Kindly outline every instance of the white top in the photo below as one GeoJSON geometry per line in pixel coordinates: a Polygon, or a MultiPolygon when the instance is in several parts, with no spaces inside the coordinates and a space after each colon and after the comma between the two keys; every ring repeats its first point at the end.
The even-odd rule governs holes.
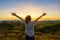
{"type": "Polygon", "coordinates": [[[38,20],[40,18],[39,16],[36,20],[30,23],[26,24],[24,20],[22,19],[21,18],[21,22],[25,24],[25,31],[26,35],[30,36],[30,37],[34,36],[34,25],[38,20]]]}
{"type": "Polygon", "coordinates": [[[26,35],[30,36],[30,37],[34,35],[34,23],[32,21],[30,24],[29,22],[26,26],[25,24],[25,31],[26,35]]]}
{"type": "Polygon", "coordinates": [[[25,24],[25,31],[26,35],[30,36],[30,37],[34,36],[34,26],[35,22],[34,21],[27,24],[26,23],[21,21],[21,22],[25,24]]]}

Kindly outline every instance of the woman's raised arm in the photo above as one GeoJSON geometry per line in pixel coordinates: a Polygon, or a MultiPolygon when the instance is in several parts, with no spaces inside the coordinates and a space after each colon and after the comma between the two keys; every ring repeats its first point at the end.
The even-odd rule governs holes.
{"type": "Polygon", "coordinates": [[[25,22],[24,19],[23,19],[14,13],[13,12],[11,13],[14,17],[15,16],[21,20],[23,22],[25,22]]]}
{"type": "Polygon", "coordinates": [[[45,13],[44,13],[40,16],[35,20],[34,19],[34,24],[36,22],[41,18],[47,14],[45,13]]]}

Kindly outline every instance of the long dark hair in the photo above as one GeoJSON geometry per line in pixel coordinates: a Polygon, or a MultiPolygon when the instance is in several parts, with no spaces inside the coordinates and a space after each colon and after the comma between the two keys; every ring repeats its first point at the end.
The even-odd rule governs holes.
{"type": "Polygon", "coordinates": [[[30,20],[31,23],[31,16],[29,15],[25,17],[25,21],[27,25],[30,20]]]}

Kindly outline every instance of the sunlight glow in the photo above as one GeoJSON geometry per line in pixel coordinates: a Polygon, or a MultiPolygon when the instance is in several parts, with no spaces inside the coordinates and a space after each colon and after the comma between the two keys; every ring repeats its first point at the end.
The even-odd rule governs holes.
{"type": "MultiPolygon", "coordinates": [[[[57,13],[60,13],[58,12],[54,12],[52,9],[52,11],[48,9],[46,10],[47,9],[42,6],[37,6],[30,4],[20,4],[16,6],[17,7],[6,9],[4,9],[0,11],[1,15],[0,16],[0,20],[19,20],[17,18],[11,15],[11,12],[15,12],[16,14],[24,19],[27,15],[29,15],[33,18],[31,19],[34,20],[40,16],[45,12],[47,12],[47,15],[40,19],[43,20],[55,20],[59,19],[60,21],[60,16],[52,16],[55,15],[57,13]],[[48,10],[49,10],[49,11],[48,12],[48,10]],[[51,12],[50,13],[50,11],[51,11],[51,12]],[[54,14],[54,13],[55,13],[55,14],[54,14]]],[[[56,10],[55,9],[55,11],[56,11],[56,10]]]]}

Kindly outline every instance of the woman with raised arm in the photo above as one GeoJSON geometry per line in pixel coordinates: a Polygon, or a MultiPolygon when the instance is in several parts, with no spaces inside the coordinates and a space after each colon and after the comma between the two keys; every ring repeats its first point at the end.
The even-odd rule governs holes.
{"type": "Polygon", "coordinates": [[[29,15],[28,14],[25,18],[25,20],[18,16],[14,13],[10,13],[20,19],[25,25],[25,32],[26,36],[25,40],[35,40],[34,37],[34,24],[41,18],[47,14],[45,13],[44,13],[39,17],[35,20],[33,21],[31,21],[31,16],[29,15]]]}

